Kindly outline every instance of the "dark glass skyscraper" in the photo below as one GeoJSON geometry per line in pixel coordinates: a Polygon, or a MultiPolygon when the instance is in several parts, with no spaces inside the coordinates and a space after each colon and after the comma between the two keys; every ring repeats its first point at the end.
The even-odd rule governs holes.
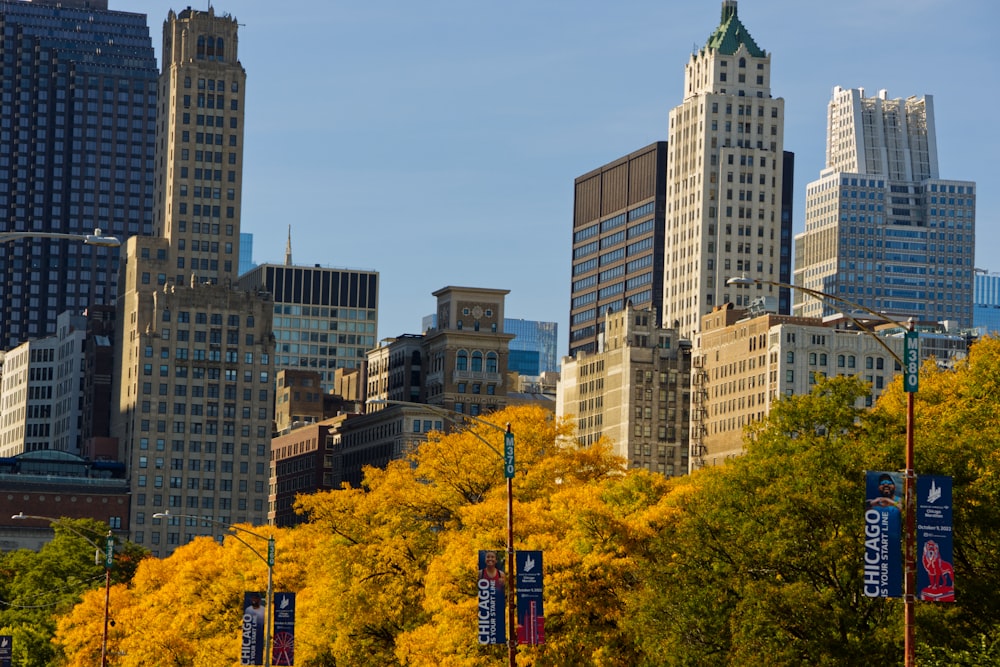
{"type": "MultiPolygon", "coordinates": [[[[145,14],[107,10],[107,0],[36,0],[32,2],[0,2],[0,233],[17,231],[90,234],[97,228],[121,238],[152,233],[157,68],[145,14]]],[[[57,315],[64,310],[83,311],[87,306],[113,302],[117,283],[118,249],[95,247],[68,240],[28,239],[0,244],[0,349],[8,349],[28,339],[55,333],[57,315]]]]}

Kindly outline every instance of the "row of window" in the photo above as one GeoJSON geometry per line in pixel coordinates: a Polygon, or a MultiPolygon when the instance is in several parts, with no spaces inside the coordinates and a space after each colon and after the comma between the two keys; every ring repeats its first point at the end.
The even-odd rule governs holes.
{"type": "MultiPolygon", "coordinates": [[[[483,364],[484,356],[482,352],[477,350],[472,352],[471,357],[471,367],[470,364],[470,356],[467,350],[461,349],[456,354],[456,370],[461,371],[470,370],[474,372],[479,372],[483,371],[483,364]]],[[[486,363],[485,368],[485,372],[492,373],[498,372],[498,357],[496,352],[489,351],[485,356],[486,363]]]]}

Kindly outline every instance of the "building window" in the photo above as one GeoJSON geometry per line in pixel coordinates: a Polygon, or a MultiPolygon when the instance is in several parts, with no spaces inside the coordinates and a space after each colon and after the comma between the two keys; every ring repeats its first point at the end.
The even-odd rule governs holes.
{"type": "Polygon", "coordinates": [[[464,371],[468,370],[468,353],[464,350],[459,350],[456,357],[456,369],[459,371],[464,371]]]}

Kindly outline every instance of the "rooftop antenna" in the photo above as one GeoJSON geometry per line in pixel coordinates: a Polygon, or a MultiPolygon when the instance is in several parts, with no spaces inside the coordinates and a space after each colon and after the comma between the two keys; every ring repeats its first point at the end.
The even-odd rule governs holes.
{"type": "Polygon", "coordinates": [[[288,236],[286,245],[285,262],[285,266],[291,266],[292,264],[291,234],[290,223],[288,226],[288,236]]]}

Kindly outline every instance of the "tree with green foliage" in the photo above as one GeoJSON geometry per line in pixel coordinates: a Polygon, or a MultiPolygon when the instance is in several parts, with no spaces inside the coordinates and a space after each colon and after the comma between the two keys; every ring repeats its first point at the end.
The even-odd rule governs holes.
{"type": "Polygon", "coordinates": [[[645,664],[680,665],[768,664],[777,665],[837,665],[893,661],[898,613],[893,603],[861,597],[861,526],[859,508],[863,506],[862,472],[875,454],[864,440],[862,413],[853,406],[868,389],[857,379],[840,377],[818,383],[810,394],[775,402],[768,419],[748,428],[745,455],[721,467],[707,469],[680,481],[662,501],[671,511],[670,520],[663,524],[641,573],[647,584],[633,596],[629,625],[646,652],[645,664]]]}
{"type": "MultiPolygon", "coordinates": [[[[72,611],[85,591],[99,589],[103,592],[105,577],[103,554],[95,555],[95,550],[103,543],[108,531],[107,525],[96,520],[63,518],[53,523],[54,537],[37,552],[22,550],[0,555],[0,634],[11,634],[14,638],[14,663],[20,667],[42,667],[59,663],[60,652],[52,642],[58,618],[72,611]]],[[[112,581],[119,584],[129,581],[147,552],[139,546],[126,542],[117,546],[116,567],[112,569],[112,581]]]]}

